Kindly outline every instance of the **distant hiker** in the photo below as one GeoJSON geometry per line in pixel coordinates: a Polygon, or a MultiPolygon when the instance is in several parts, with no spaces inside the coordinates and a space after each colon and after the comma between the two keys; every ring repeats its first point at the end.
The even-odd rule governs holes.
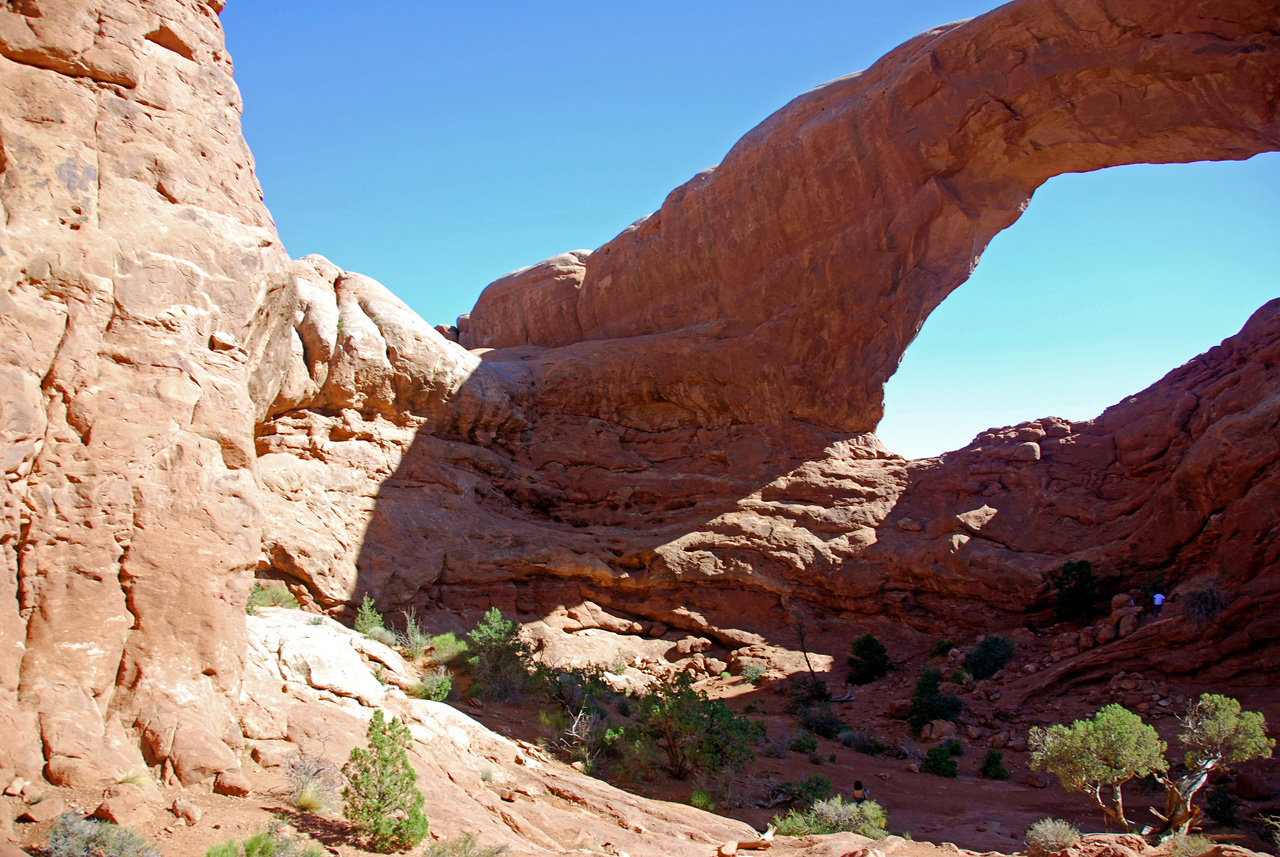
{"type": "Polygon", "coordinates": [[[1155,616],[1159,616],[1161,612],[1165,597],[1162,593],[1156,592],[1153,596],[1153,603],[1154,605],[1153,612],[1155,616]]]}
{"type": "Polygon", "coordinates": [[[859,780],[854,782],[854,787],[852,795],[855,804],[860,804],[871,798],[869,790],[864,788],[862,782],[859,780]]]}

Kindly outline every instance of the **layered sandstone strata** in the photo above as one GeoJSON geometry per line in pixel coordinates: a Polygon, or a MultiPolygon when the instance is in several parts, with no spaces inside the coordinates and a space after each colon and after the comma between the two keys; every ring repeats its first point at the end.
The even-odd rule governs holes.
{"type": "MultiPolygon", "coordinates": [[[[1152,0],[1025,0],[913,39],[868,70],[805,94],[746,136],[719,166],[672,193],[660,211],[593,253],[566,254],[494,284],[453,343],[374,282],[314,257],[290,263],[265,212],[239,128],[239,103],[217,20],[218,0],[28,0],[0,9],[0,277],[0,381],[4,390],[0,453],[6,477],[0,547],[14,599],[0,610],[0,730],[0,762],[71,784],[153,763],[186,783],[235,766],[243,720],[244,598],[253,572],[285,578],[304,600],[334,611],[368,591],[383,608],[500,605],[535,618],[577,598],[746,647],[766,644],[798,613],[890,618],[901,627],[994,627],[1044,603],[1045,574],[1067,558],[1090,557],[1117,582],[1156,572],[1182,587],[1213,581],[1234,599],[1225,617],[1177,653],[1173,667],[1266,678],[1277,671],[1275,540],[1265,518],[1275,491],[1276,306],[1265,307],[1242,334],[1089,424],[1049,420],[992,433],[939,461],[905,462],[875,440],[882,387],[928,312],[967,276],[987,240],[1015,219],[1037,185],[1056,173],[1130,162],[1238,158],[1280,146],[1275,107],[1280,66],[1280,11],[1258,0],[1173,9],[1152,0]]],[[[1153,649],[1136,633],[1096,654],[1142,662],[1153,649]]]]}

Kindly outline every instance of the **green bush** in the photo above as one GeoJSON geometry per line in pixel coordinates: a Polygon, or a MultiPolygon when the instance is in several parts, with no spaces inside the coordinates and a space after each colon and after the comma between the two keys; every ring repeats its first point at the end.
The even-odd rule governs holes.
{"type": "Polygon", "coordinates": [[[452,680],[447,670],[439,667],[436,672],[424,675],[421,680],[410,689],[409,695],[419,699],[441,702],[447,699],[452,689],[452,680]]]}
{"type": "Polygon", "coordinates": [[[886,675],[891,667],[886,647],[873,635],[869,633],[851,642],[851,653],[846,662],[849,672],[845,683],[853,685],[866,685],[886,675]]]}
{"type": "Polygon", "coordinates": [[[530,686],[533,667],[532,649],[520,636],[518,623],[504,618],[499,608],[491,607],[468,635],[470,655],[466,659],[472,677],[481,684],[483,694],[489,699],[505,701],[520,698],[530,686]]]}
{"type": "Polygon", "coordinates": [[[874,839],[887,838],[887,814],[878,803],[868,800],[861,803],[845,802],[842,796],[837,795],[829,799],[817,801],[807,809],[790,809],[785,817],[775,817],[773,822],[779,835],[796,836],[850,832],[874,839]]]}
{"type": "Polygon", "coordinates": [[[1075,826],[1066,821],[1060,819],[1044,818],[1032,824],[1028,829],[1024,838],[1028,854],[1032,857],[1044,857],[1048,854],[1064,850],[1074,844],[1080,838],[1080,832],[1075,826]]]}
{"type": "Polygon", "coordinates": [[[1003,763],[1003,754],[999,750],[989,749],[986,754],[980,767],[979,774],[982,778],[993,780],[1008,780],[1010,775],[1003,763]]]}
{"type": "Polygon", "coordinates": [[[721,701],[711,700],[702,692],[694,688],[691,677],[686,673],[679,673],[675,677],[659,681],[648,693],[635,699],[632,722],[621,731],[622,740],[641,755],[650,747],[666,761],[660,766],[675,779],[684,779],[698,771],[713,775],[742,770],[754,756],[748,746],[756,740],[759,730],[745,718],[735,714],[721,701]]]}
{"type": "Polygon", "coordinates": [[[806,708],[816,705],[829,705],[832,699],[832,695],[825,681],[810,675],[793,675],[788,682],[788,690],[789,694],[788,709],[790,713],[797,714],[806,708]]]}
{"type": "Polygon", "coordinates": [[[349,783],[343,793],[345,817],[361,831],[369,850],[385,853],[411,849],[427,835],[429,824],[421,809],[425,799],[416,786],[417,776],[409,762],[408,752],[413,742],[408,728],[395,717],[388,723],[380,709],[375,711],[367,732],[367,749],[353,747],[349,760],[342,770],[349,783]]]}
{"type": "Polygon", "coordinates": [[[817,739],[812,733],[804,732],[799,735],[791,739],[786,745],[786,749],[795,752],[806,754],[817,751],[817,739]]]}
{"type": "Polygon", "coordinates": [[[710,792],[704,789],[695,789],[691,794],[689,800],[690,805],[696,808],[709,812],[713,812],[717,807],[716,803],[710,792]]]}
{"type": "Polygon", "coordinates": [[[952,640],[948,638],[944,638],[935,642],[929,653],[930,659],[938,659],[946,657],[954,647],[952,640]]]}
{"type": "Polygon", "coordinates": [[[808,730],[821,737],[835,740],[845,725],[834,713],[828,704],[807,706],[799,712],[801,724],[808,730]]]}
{"type": "Polygon", "coordinates": [[[325,852],[321,847],[313,843],[305,843],[301,840],[281,833],[280,824],[276,823],[267,829],[255,833],[241,842],[232,840],[212,846],[206,853],[204,857],[322,857],[325,852]]]}
{"type": "Polygon", "coordinates": [[[1056,591],[1053,609],[1056,617],[1061,621],[1075,621],[1083,624],[1089,622],[1094,615],[1097,598],[1097,582],[1090,562],[1081,560],[1064,563],[1051,581],[1056,591]]]}
{"type": "Polygon", "coordinates": [[[764,675],[766,671],[764,667],[757,663],[748,663],[742,667],[741,675],[744,680],[751,684],[757,684],[764,675]]]}
{"type": "Polygon", "coordinates": [[[45,853],[50,857],[160,857],[159,851],[131,828],[85,818],[73,812],[64,812],[55,819],[50,829],[45,853]]]}
{"type": "Polygon", "coordinates": [[[460,666],[462,656],[468,653],[469,649],[466,641],[458,639],[452,631],[429,637],[428,644],[431,651],[431,661],[438,666],[460,666]]]}
{"type": "Polygon", "coordinates": [[[825,777],[815,774],[803,781],[785,781],[772,785],[766,796],[770,804],[786,803],[797,809],[807,809],[817,802],[831,797],[834,790],[831,782],[825,777]]]}
{"type": "Polygon", "coordinates": [[[937,669],[924,669],[913,692],[907,720],[914,734],[918,735],[926,724],[935,720],[957,721],[963,707],[961,702],[954,694],[942,694],[940,690],[941,674],[937,669]]]}
{"type": "Polygon", "coordinates": [[[949,747],[944,744],[930,749],[924,759],[922,766],[923,772],[946,778],[956,778],[958,773],[958,766],[949,747]]]}
{"type": "Polygon", "coordinates": [[[997,636],[983,638],[966,656],[963,663],[964,667],[975,679],[982,680],[990,678],[1002,669],[1011,660],[1015,646],[1010,640],[997,636]]]}
{"type": "Polygon", "coordinates": [[[367,636],[373,636],[376,631],[387,631],[382,614],[377,610],[375,602],[367,592],[363,597],[362,602],[357,611],[357,615],[353,626],[356,631],[367,636]]]}
{"type": "Polygon", "coordinates": [[[1236,813],[1239,807],[1239,803],[1224,786],[1220,785],[1209,792],[1206,799],[1206,813],[1213,821],[1221,826],[1235,828],[1238,824],[1236,813]]]}
{"type": "Polygon", "coordinates": [[[283,587],[265,587],[256,581],[252,586],[245,611],[249,615],[257,615],[257,609],[261,607],[278,607],[294,609],[300,609],[301,605],[295,596],[287,589],[283,587]]]}
{"type": "Polygon", "coordinates": [[[877,739],[874,735],[845,728],[839,733],[838,738],[845,747],[852,749],[862,754],[874,757],[882,755],[889,750],[889,746],[877,739]]]}

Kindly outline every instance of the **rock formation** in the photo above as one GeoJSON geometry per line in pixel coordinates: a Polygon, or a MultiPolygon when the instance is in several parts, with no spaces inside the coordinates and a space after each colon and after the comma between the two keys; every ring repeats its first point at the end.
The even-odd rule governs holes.
{"type": "MultiPolygon", "coordinates": [[[[1047,420],[991,432],[944,458],[908,463],[875,439],[883,385],[928,313],[967,276],[990,237],[1016,219],[1038,185],[1055,174],[1133,162],[1237,158],[1280,147],[1280,10],[1261,0],[1229,0],[1191,10],[1149,0],[1020,0],[973,20],[921,34],[864,71],[804,94],[747,135],[717,167],[674,191],[660,210],[593,253],[570,252],[494,283],[450,342],[377,283],[315,257],[289,262],[265,209],[239,129],[239,101],[217,19],[221,0],[25,0],[0,9],[0,388],[0,454],[6,479],[0,549],[15,598],[0,608],[0,732],[0,765],[74,784],[151,764],[184,783],[232,770],[241,731],[259,715],[246,689],[243,605],[252,573],[284,579],[307,604],[334,612],[369,591],[384,609],[499,605],[537,619],[584,601],[705,636],[730,649],[766,644],[800,614],[841,622],[882,616],[905,629],[988,628],[1044,605],[1047,573],[1069,558],[1087,558],[1124,586],[1157,571],[1176,587],[1218,586],[1230,606],[1195,637],[1162,637],[1171,669],[1266,681],[1280,671],[1277,556],[1267,512],[1275,506],[1280,305],[1266,305],[1240,334],[1090,423],[1047,420]]],[[[1141,629],[1084,657],[1145,665],[1153,645],[1141,629]]]]}

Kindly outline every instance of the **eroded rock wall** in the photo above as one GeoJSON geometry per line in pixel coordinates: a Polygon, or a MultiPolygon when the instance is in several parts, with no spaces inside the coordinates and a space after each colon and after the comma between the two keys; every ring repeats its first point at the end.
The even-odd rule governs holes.
{"type": "Polygon", "coordinates": [[[223,731],[233,729],[243,653],[243,601],[260,551],[262,518],[252,433],[281,388],[296,297],[288,260],[266,211],[239,125],[240,103],[217,18],[220,2],[197,0],[29,0],[0,8],[0,375],[3,385],[0,451],[6,479],[0,545],[7,596],[0,612],[0,764],[44,771],[54,783],[78,783],[164,761],[184,782],[236,762],[223,731]]]}
{"type": "MultiPolygon", "coordinates": [[[[3,573],[14,598],[0,607],[0,730],[0,763],[74,784],[153,763],[184,783],[230,768],[254,706],[244,700],[244,601],[252,573],[285,578],[305,600],[334,612],[369,591],[384,609],[498,605],[533,617],[584,600],[744,647],[765,643],[801,611],[848,623],[879,615],[906,628],[995,627],[1044,603],[1045,573],[1071,557],[1093,558],[1116,581],[1159,571],[1181,586],[1216,581],[1233,599],[1224,618],[1183,647],[1173,668],[1268,677],[1276,673],[1275,554],[1264,510],[1274,507],[1277,310],[1269,304],[1241,335],[1089,424],[1048,420],[993,433],[940,460],[907,463],[874,438],[882,387],[928,312],[966,277],[988,239],[1015,219],[1037,185],[1056,173],[1130,162],[1243,157],[1280,146],[1276,115],[1280,20],[1274,4],[1233,0],[1188,10],[1146,0],[1025,0],[913,39],[870,69],[802,96],[745,137],[719,166],[674,192],[660,210],[596,252],[566,254],[496,283],[458,331],[467,351],[422,321],[379,284],[315,257],[289,262],[265,210],[239,126],[239,100],[217,20],[220,0],[26,0],[0,8],[0,349],[3,573]]],[[[1154,649],[1138,640],[1120,653],[1139,663],[1154,649]]]]}

